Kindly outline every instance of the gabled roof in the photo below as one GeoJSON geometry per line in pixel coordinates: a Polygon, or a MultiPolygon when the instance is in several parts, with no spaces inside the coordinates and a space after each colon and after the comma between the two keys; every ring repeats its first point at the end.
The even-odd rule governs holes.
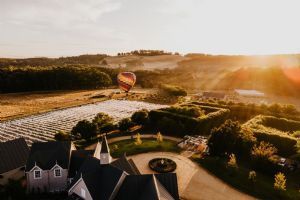
{"type": "Polygon", "coordinates": [[[101,149],[100,153],[109,153],[109,147],[107,141],[106,136],[103,136],[102,138],[101,149]]]}
{"type": "Polygon", "coordinates": [[[179,200],[177,180],[176,174],[170,173],[164,174],[158,174],[152,175],[154,174],[144,175],[128,175],[125,179],[119,190],[115,199],[118,200],[128,200],[126,199],[135,200],[157,200],[163,197],[166,199],[172,199],[179,200]]]}
{"type": "Polygon", "coordinates": [[[165,173],[163,174],[155,174],[155,176],[159,182],[160,183],[161,183],[168,192],[175,200],[179,200],[179,196],[178,187],[177,177],[176,173],[165,173]]]}
{"type": "Polygon", "coordinates": [[[158,192],[156,188],[155,181],[153,177],[153,175],[129,175],[131,176],[126,176],[126,177],[117,194],[115,199],[118,200],[124,200],[128,199],[133,200],[157,200],[159,199],[158,192]]]}
{"type": "Polygon", "coordinates": [[[113,192],[123,173],[123,171],[111,165],[100,165],[100,161],[96,158],[92,157],[87,157],[85,161],[70,186],[71,189],[75,183],[81,178],[82,178],[87,187],[89,192],[93,199],[109,199],[111,196],[113,192]]]}
{"type": "Polygon", "coordinates": [[[52,141],[50,142],[43,142],[33,143],[29,155],[26,165],[26,171],[30,171],[35,165],[39,166],[41,169],[46,170],[50,170],[56,163],[64,169],[68,169],[71,155],[71,142],[69,141],[52,141]]]}
{"type": "Polygon", "coordinates": [[[20,167],[25,166],[27,158],[29,153],[29,149],[26,142],[23,138],[19,138],[17,139],[12,140],[5,142],[0,142],[0,174],[1,174],[20,167]]]}
{"type": "Polygon", "coordinates": [[[122,156],[116,160],[111,163],[111,165],[112,165],[126,172],[131,175],[139,175],[140,173],[138,169],[132,159],[127,160],[126,154],[122,154],[124,155],[122,156]]]}
{"type": "Polygon", "coordinates": [[[93,150],[74,150],[73,152],[72,150],[70,165],[68,175],[69,179],[70,178],[76,177],[75,176],[86,159],[89,156],[93,155],[93,150]]]}

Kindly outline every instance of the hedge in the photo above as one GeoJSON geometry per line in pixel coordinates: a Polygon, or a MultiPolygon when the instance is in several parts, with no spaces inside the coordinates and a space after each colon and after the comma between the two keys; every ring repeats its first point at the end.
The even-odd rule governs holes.
{"type": "Polygon", "coordinates": [[[270,127],[275,128],[282,131],[299,131],[300,129],[300,123],[299,121],[291,120],[284,118],[279,118],[271,116],[264,116],[262,121],[264,125],[270,127]]]}
{"type": "MultiPolygon", "coordinates": [[[[226,120],[229,113],[229,110],[225,109],[217,109],[217,111],[216,112],[212,112],[206,115],[199,118],[195,118],[170,112],[164,109],[160,109],[158,110],[154,110],[150,111],[149,116],[150,122],[153,126],[157,126],[161,125],[161,120],[165,120],[168,119],[172,120],[176,122],[177,123],[173,125],[177,125],[180,126],[179,129],[182,129],[181,133],[177,133],[177,135],[183,136],[187,134],[192,135],[198,134],[205,135],[209,135],[212,128],[217,127],[222,124],[226,120]]],[[[205,110],[208,109],[214,109],[210,107],[202,107],[201,105],[201,109],[205,110]]]]}
{"type": "Polygon", "coordinates": [[[282,130],[275,128],[281,124],[274,126],[267,126],[271,124],[271,123],[280,122],[284,124],[284,125],[288,125],[286,123],[290,121],[297,124],[296,121],[288,120],[285,119],[268,116],[267,116],[260,115],[250,120],[242,126],[244,126],[249,127],[253,132],[258,141],[263,141],[268,142],[274,145],[278,150],[278,154],[284,156],[289,156],[296,153],[297,151],[296,145],[297,143],[297,139],[288,135],[288,133],[284,132],[282,130]]]}

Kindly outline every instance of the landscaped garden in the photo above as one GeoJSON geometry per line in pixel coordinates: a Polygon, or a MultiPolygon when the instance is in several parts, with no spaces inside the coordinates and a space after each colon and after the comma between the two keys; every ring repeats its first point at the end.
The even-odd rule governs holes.
{"type": "Polygon", "coordinates": [[[130,140],[124,140],[117,142],[109,144],[110,150],[111,148],[111,153],[112,157],[116,158],[119,157],[125,153],[127,154],[125,155],[131,155],[149,152],[180,152],[180,150],[178,146],[177,148],[177,143],[173,141],[164,139],[163,141],[159,142],[157,140],[153,139],[142,139],[142,143],[138,144],[137,145],[136,140],[130,140]]]}
{"type": "Polygon", "coordinates": [[[262,199],[272,199],[276,200],[285,199],[296,200],[300,199],[299,185],[300,173],[285,174],[286,178],[286,190],[276,190],[274,187],[274,176],[267,175],[258,171],[254,171],[249,167],[249,163],[240,161],[237,168],[229,168],[227,159],[219,157],[208,157],[203,159],[196,158],[192,159],[197,162],[201,166],[225,182],[241,191],[249,194],[257,198],[262,199]]]}

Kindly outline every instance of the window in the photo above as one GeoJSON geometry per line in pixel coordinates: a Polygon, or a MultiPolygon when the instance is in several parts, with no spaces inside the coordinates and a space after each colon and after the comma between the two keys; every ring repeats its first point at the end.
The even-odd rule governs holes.
{"type": "Polygon", "coordinates": [[[54,172],[54,177],[61,177],[62,176],[61,173],[61,169],[55,169],[54,172]]]}
{"type": "Polygon", "coordinates": [[[41,179],[42,178],[41,171],[42,170],[34,170],[34,179],[41,179]]]}
{"type": "Polygon", "coordinates": [[[86,198],[86,192],[82,187],[81,189],[81,196],[82,198],[86,198]]]}

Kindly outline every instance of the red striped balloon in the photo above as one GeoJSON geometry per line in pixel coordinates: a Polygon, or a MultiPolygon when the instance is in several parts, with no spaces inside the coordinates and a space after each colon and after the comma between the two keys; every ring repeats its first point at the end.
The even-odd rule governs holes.
{"type": "Polygon", "coordinates": [[[122,72],[118,74],[117,79],[119,86],[120,89],[126,92],[129,92],[130,90],[134,85],[136,81],[136,77],[134,73],[130,72],[122,72]]]}

